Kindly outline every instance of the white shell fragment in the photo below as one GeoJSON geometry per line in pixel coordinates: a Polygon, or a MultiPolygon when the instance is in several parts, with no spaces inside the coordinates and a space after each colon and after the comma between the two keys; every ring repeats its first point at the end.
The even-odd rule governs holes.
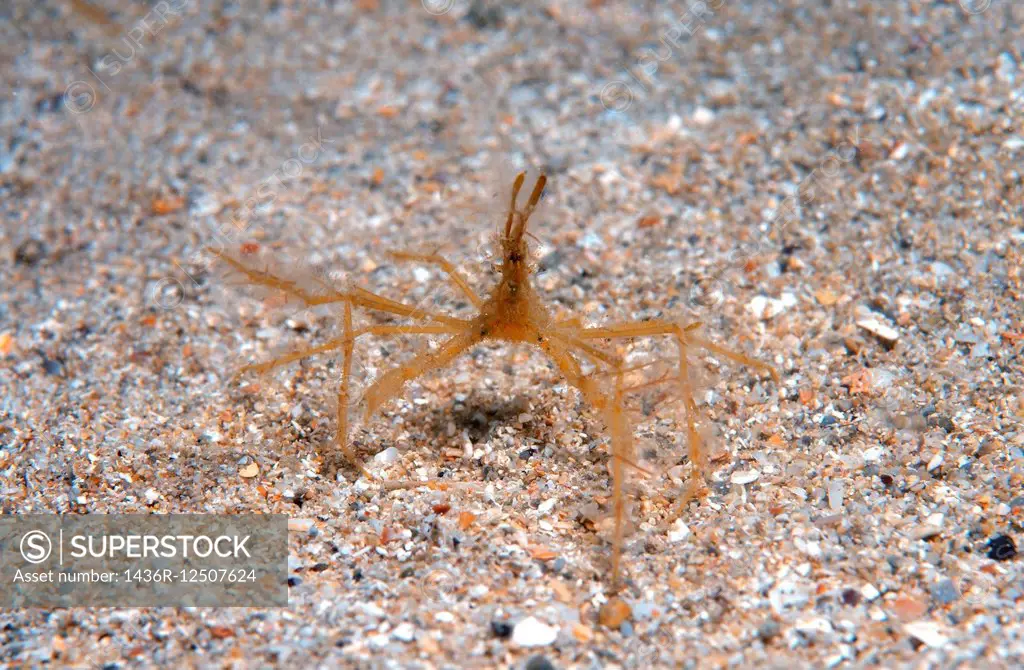
{"type": "Polygon", "coordinates": [[[886,344],[893,345],[898,341],[900,336],[897,330],[883,322],[879,317],[872,315],[859,319],[857,322],[858,327],[862,328],[886,344]]]}
{"type": "Polygon", "coordinates": [[[513,643],[521,647],[531,647],[546,646],[552,644],[557,637],[558,630],[544,623],[533,617],[527,617],[514,626],[512,637],[513,643]]]}

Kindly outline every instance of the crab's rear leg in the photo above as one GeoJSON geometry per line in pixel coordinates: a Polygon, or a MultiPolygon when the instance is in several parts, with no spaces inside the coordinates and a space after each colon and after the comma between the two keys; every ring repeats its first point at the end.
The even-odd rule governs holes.
{"type": "Polygon", "coordinates": [[[611,565],[611,593],[617,593],[621,583],[621,560],[625,530],[625,468],[628,464],[643,470],[635,465],[632,429],[623,402],[624,387],[623,382],[625,371],[620,362],[603,352],[598,357],[593,347],[581,348],[582,342],[567,342],[563,337],[556,336],[541,340],[539,346],[551,359],[570,383],[578,389],[588,403],[601,413],[609,432],[612,482],[612,501],[614,524],[611,565]],[[583,354],[608,365],[616,378],[615,390],[609,394],[605,392],[601,383],[593,376],[584,374],[577,359],[568,347],[580,348],[583,354]]]}
{"type": "Polygon", "coordinates": [[[673,520],[699,490],[706,477],[706,462],[701,440],[696,424],[698,412],[690,379],[687,355],[688,346],[694,344],[738,362],[766,371],[778,382],[778,372],[772,366],[693,335],[692,331],[701,326],[700,322],[684,326],[662,319],[637,322],[624,323],[603,327],[586,328],[571,332],[571,336],[579,340],[648,337],[664,335],[671,335],[677,342],[679,351],[678,358],[678,377],[679,389],[686,412],[688,453],[691,463],[691,475],[689,483],[669,518],[673,520]]]}

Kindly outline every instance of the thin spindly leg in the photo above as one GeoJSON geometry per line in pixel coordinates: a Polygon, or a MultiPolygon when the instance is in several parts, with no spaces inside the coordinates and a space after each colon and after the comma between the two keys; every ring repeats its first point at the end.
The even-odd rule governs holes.
{"type": "Polygon", "coordinates": [[[407,261],[414,261],[438,266],[447,274],[451,282],[456,285],[477,309],[482,306],[483,300],[469,285],[463,276],[449,260],[437,254],[425,254],[400,251],[389,253],[393,259],[407,261]]]}
{"type": "MultiPolygon", "coordinates": [[[[403,334],[412,335],[435,334],[453,334],[463,330],[444,324],[411,324],[409,325],[375,325],[361,328],[339,338],[331,339],[323,344],[299,350],[264,362],[247,365],[240,369],[240,373],[252,371],[264,373],[282,365],[319,354],[345,347],[347,343],[365,335],[390,335],[403,334]]],[[[346,314],[351,308],[350,303],[346,303],[346,314]]]]}
{"type": "Polygon", "coordinates": [[[210,249],[211,253],[221,259],[235,270],[245,276],[250,283],[282,292],[302,302],[307,306],[313,306],[347,301],[349,297],[347,293],[342,292],[325,285],[323,294],[313,293],[302,287],[293,279],[277,275],[266,270],[262,270],[249,266],[228,254],[222,251],[210,249]]]}
{"type": "Polygon", "coordinates": [[[479,331],[475,328],[471,330],[464,330],[445,341],[437,351],[426,351],[422,352],[406,363],[398,366],[387,371],[371,385],[364,395],[367,401],[366,418],[370,417],[383,405],[398,395],[406,382],[410,381],[428,372],[444,366],[456,358],[472,346],[480,342],[482,338],[479,331]]]}
{"type": "Polygon", "coordinates": [[[247,278],[250,283],[279,291],[302,302],[305,306],[310,307],[341,302],[350,302],[354,305],[399,316],[412,317],[429,322],[465,325],[468,321],[441,314],[432,313],[376,294],[360,287],[354,287],[348,291],[340,291],[320,281],[323,293],[314,293],[300,286],[295,280],[249,266],[228,254],[214,250],[210,251],[247,278]]]}
{"type": "Polygon", "coordinates": [[[623,378],[621,370],[616,374],[616,387],[612,394],[606,394],[594,379],[582,373],[578,360],[563,344],[548,339],[541,343],[541,348],[552,360],[569,382],[580,391],[586,401],[601,413],[609,432],[611,457],[614,526],[611,564],[612,580],[611,591],[616,594],[620,586],[621,560],[624,538],[625,516],[625,466],[630,465],[642,469],[635,465],[632,427],[623,404],[623,378]]]}
{"type": "MultiPolygon", "coordinates": [[[[308,348],[258,364],[247,366],[241,371],[253,370],[265,372],[275,367],[311,356],[341,348],[343,354],[341,383],[338,393],[338,412],[336,438],[337,447],[349,462],[368,478],[373,478],[353,451],[348,441],[348,419],[349,395],[354,346],[356,339],[365,335],[434,334],[449,334],[462,331],[450,326],[441,324],[403,325],[373,325],[354,330],[352,324],[352,306],[350,302],[344,302],[344,325],[343,336],[329,341],[321,345],[308,348]]],[[[333,477],[338,467],[337,452],[328,451],[324,445],[319,449],[324,473],[333,477]]]]}
{"type": "MultiPolygon", "coordinates": [[[[354,451],[348,441],[348,420],[350,379],[354,349],[355,335],[352,330],[352,310],[351,303],[345,302],[344,324],[342,378],[338,393],[338,407],[336,437],[336,444],[350,464],[357,468],[369,479],[373,478],[354,451]]],[[[324,447],[320,449],[321,455],[321,467],[323,472],[332,478],[338,468],[337,453],[329,451],[324,447]]]]}
{"type": "Polygon", "coordinates": [[[684,327],[672,322],[661,320],[651,320],[640,322],[618,324],[605,327],[585,328],[573,334],[577,339],[631,338],[670,335],[676,340],[679,348],[678,375],[679,387],[686,413],[688,451],[691,462],[691,476],[689,484],[673,514],[673,518],[696,493],[705,479],[705,462],[701,439],[696,427],[697,407],[694,399],[687,358],[688,345],[695,344],[739,362],[767,371],[778,381],[778,372],[771,366],[693,335],[691,331],[695,330],[702,324],[696,323],[684,327]]]}

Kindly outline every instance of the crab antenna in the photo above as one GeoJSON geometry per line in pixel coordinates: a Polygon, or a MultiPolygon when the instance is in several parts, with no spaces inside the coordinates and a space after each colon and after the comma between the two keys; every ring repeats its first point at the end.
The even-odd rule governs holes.
{"type": "Polygon", "coordinates": [[[512,233],[511,239],[518,241],[521,239],[529,219],[537,205],[541,197],[546,185],[546,176],[542,174],[538,177],[525,209],[520,212],[519,222],[512,233]]]}
{"type": "Polygon", "coordinates": [[[514,217],[516,213],[516,202],[520,191],[523,185],[525,178],[525,172],[521,172],[517,176],[514,182],[513,186],[510,206],[505,228],[505,238],[508,239],[510,235],[514,217]]]}

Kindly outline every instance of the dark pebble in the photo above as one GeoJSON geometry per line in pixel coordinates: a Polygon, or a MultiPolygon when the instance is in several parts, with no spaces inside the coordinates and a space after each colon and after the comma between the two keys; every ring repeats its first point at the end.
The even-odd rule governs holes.
{"type": "Polygon", "coordinates": [[[503,621],[491,621],[491,632],[497,637],[503,639],[510,637],[513,631],[513,627],[510,623],[503,621]]]}
{"type": "Polygon", "coordinates": [[[42,365],[45,372],[50,375],[55,376],[60,376],[62,372],[62,365],[57,361],[44,356],[43,355],[42,365]]]}
{"type": "Polygon", "coordinates": [[[39,262],[45,254],[45,247],[41,241],[33,239],[28,239],[17,247],[14,256],[14,262],[31,266],[39,262]]]}
{"type": "Polygon", "coordinates": [[[491,28],[499,28],[504,22],[504,15],[499,5],[493,5],[479,0],[473,3],[465,17],[473,26],[479,30],[491,28]]]}
{"type": "Polygon", "coordinates": [[[757,630],[757,637],[763,642],[767,642],[780,634],[780,626],[777,622],[769,620],[762,624],[757,630]]]}
{"type": "Polygon", "coordinates": [[[933,414],[928,417],[927,424],[931,427],[941,427],[947,434],[955,431],[955,426],[951,419],[943,415],[937,414],[933,414]]]}
{"type": "Polygon", "coordinates": [[[1004,535],[1000,535],[991,539],[988,544],[988,551],[987,556],[993,560],[1004,561],[1012,559],[1017,555],[1017,551],[1015,543],[1011,537],[1004,535]]]}
{"type": "Polygon", "coordinates": [[[836,424],[838,420],[835,416],[829,414],[824,416],[820,421],[820,425],[825,426],[830,426],[836,424]]]}
{"type": "Polygon", "coordinates": [[[326,570],[329,568],[329,564],[323,562],[319,562],[310,567],[309,570],[313,572],[321,572],[326,570]]]}
{"type": "Polygon", "coordinates": [[[521,459],[527,460],[537,453],[536,449],[532,448],[527,448],[518,453],[521,459]]]}
{"type": "Polygon", "coordinates": [[[299,586],[302,582],[301,578],[294,576],[290,576],[287,581],[289,587],[295,587],[299,586]]]}
{"type": "Polygon", "coordinates": [[[855,589],[847,588],[842,593],[841,598],[844,605],[854,606],[860,603],[861,597],[860,592],[855,589]]]}
{"type": "Polygon", "coordinates": [[[555,666],[542,655],[536,655],[527,660],[524,666],[524,670],[555,670],[555,666]]]}

